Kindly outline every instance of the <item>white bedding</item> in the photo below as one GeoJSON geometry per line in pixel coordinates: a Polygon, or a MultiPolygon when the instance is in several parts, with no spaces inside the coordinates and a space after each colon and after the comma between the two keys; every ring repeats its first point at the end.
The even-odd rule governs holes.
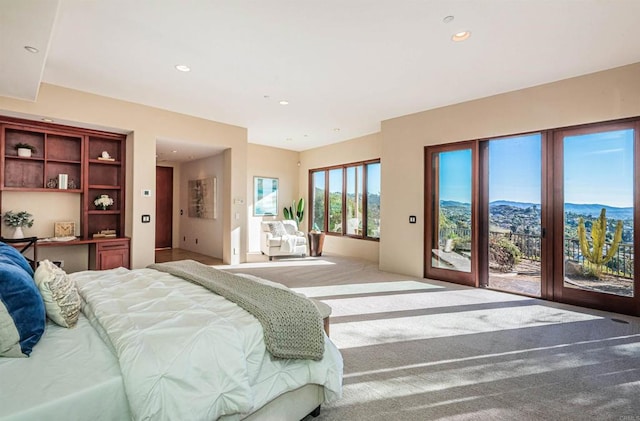
{"type": "Polygon", "coordinates": [[[325,336],[325,356],[318,362],[303,360],[275,360],[267,353],[262,336],[262,329],[257,319],[236,305],[202,288],[168,274],[149,269],[129,270],[121,268],[100,272],[80,272],[72,275],[86,304],[83,311],[118,356],[133,419],[166,419],[213,420],[224,414],[248,414],[283,393],[309,383],[324,385],[327,400],[335,399],[341,395],[342,359],[336,347],[325,336]]]}
{"type": "Polygon", "coordinates": [[[104,343],[85,317],[81,313],[77,326],[71,329],[67,329],[48,322],[45,333],[28,358],[0,358],[0,420],[5,421],[62,420],[69,421],[103,420],[118,421],[130,419],[129,407],[125,395],[120,371],[117,359],[104,343]]]}

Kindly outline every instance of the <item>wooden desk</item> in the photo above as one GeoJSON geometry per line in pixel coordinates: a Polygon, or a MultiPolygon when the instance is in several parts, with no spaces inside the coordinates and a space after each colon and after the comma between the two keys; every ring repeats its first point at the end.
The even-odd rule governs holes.
{"type": "Polygon", "coordinates": [[[126,237],[119,238],[99,238],[85,239],[79,238],[75,240],[67,241],[37,241],[37,247],[64,247],[80,245],[89,245],[89,257],[88,268],[92,270],[102,270],[121,267],[130,268],[130,239],[126,237]]]}

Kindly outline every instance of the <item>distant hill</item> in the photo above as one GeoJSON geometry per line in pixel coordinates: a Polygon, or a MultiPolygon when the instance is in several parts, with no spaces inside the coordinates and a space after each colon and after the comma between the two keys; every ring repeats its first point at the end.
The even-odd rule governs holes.
{"type": "MultiPolygon", "coordinates": [[[[599,204],[583,204],[565,203],[565,212],[570,212],[585,216],[598,217],[602,208],[606,209],[607,218],[622,219],[629,219],[633,218],[633,207],[616,207],[599,204]]],[[[501,206],[509,206],[521,209],[526,209],[535,206],[539,209],[541,205],[527,202],[520,202],[501,200],[490,202],[490,208],[501,206]]],[[[441,207],[469,207],[470,203],[464,203],[456,201],[447,201],[445,200],[440,202],[441,207]]]]}
{"type": "Polygon", "coordinates": [[[573,212],[579,214],[588,215],[594,217],[599,217],[602,208],[606,208],[606,214],[607,218],[624,219],[628,219],[633,218],[633,207],[625,207],[627,208],[615,207],[598,204],[579,204],[565,203],[565,212],[573,212]]]}
{"type": "Polygon", "coordinates": [[[470,207],[470,203],[465,203],[456,201],[444,200],[440,202],[440,206],[443,207],[470,207]]]}

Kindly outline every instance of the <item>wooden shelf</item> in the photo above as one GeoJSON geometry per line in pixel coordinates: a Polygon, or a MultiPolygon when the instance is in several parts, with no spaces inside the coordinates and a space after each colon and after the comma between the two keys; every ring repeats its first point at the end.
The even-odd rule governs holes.
{"type": "Polygon", "coordinates": [[[5,159],[10,160],[17,160],[34,161],[38,161],[43,162],[45,158],[32,156],[30,157],[25,157],[14,155],[5,155],[5,159]]]}
{"type": "Polygon", "coordinates": [[[121,164],[121,162],[119,161],[109,161],[94,159],[89,159],[89,161],[87,161],[91,164],[108,165],[115,165],[117,166],[121,164]]]}
{"type": "MultiPolygon", "coordinates": [[[[117,238],[101,239],[96,241],[112,241],[124,238],[125,214],[125,165],[126,139],[125,135],[80,128],[35,122],[7,117],[0,117],[0,172],[2,179],[0,191],[25,192],[49,192],[81,194],[80,229],[81,237],[95,243],[92,235],[108,228],[116,231],[117,238]],[[94,199],[101,194],[107,194],[114,199],[113,208],[106,211],[95,209],[94,199]],[[70,189],[47,188],[56,183],[60,174],[67,174],[69,182],[74,182],[76,188],[70,189]],[[16,147],[20,142],[33,146],[36,150],[31,157],[18,157],[16,147]],[[98,160],[105,152],[115,160],[98,160]]],[[[119,250],[128,249],[128,239],[126,243],[118,243],[119,250]]],[[[119,256],[122,251],[118,251],[118,256],[128,263],[128,257],[119,256]]],[[[64,245],[79,244],[78,240],[64,245]]],[[[51,241],[47,246],[59,245],[51,241]]]]}

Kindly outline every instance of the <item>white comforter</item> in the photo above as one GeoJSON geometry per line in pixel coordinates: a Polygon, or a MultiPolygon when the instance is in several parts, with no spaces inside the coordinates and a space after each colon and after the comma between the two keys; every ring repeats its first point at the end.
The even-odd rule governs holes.
{"type": "Polygon", "coordinates": [[[113,349],[119,360],[132,413],[135,419],[200,420],[214,420],[223,415],[250,413],[282,393],[309,383],[324,385],[326,399],[331,400],[340,397],[343,362],[339,350],[326,338],[325,354],[321,361],[291,360],[274,360],[265,349],[261,325],[254,317],[236,305],[205,289],[168,274],[149,269],[128,270],[120,268],[101,272],[80,272],[73,275],[84,302],[83,311],[94,326],[113,349]]]}

